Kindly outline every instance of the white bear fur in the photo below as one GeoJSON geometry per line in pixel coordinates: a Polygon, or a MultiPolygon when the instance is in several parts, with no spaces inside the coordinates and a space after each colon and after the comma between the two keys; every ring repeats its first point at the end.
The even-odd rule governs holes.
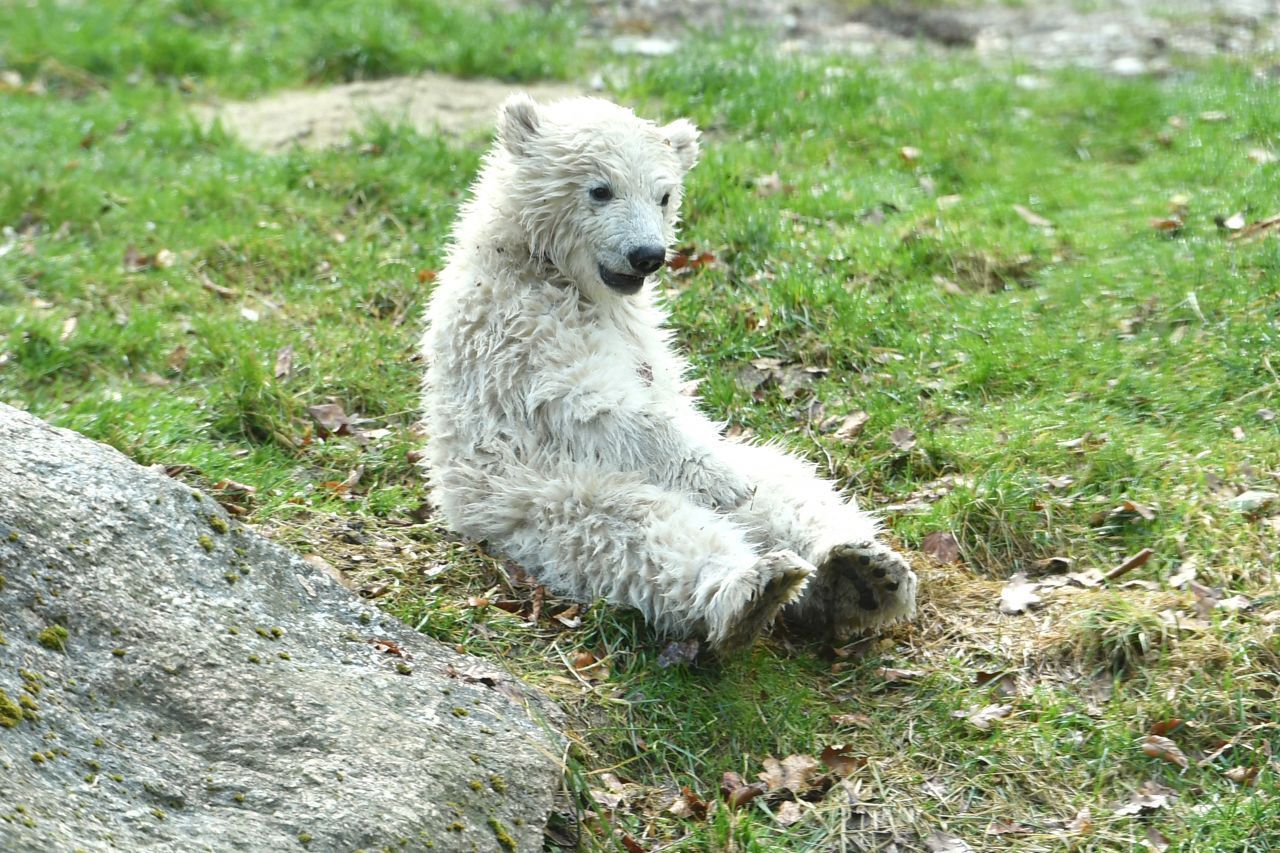
{"type": "Polygon", "coordinates": [[[623,295],[602,282],[600,269],[626,272],[628,252],[641,245],[673,245],[684,176],[699,156],[698,131],[684,119],[660,127],[602,99],[575,99],[543,106],[516,95],[501,110],[497,137],[455,225],[448,259],[430,299],[422,348],[427,362],[424,399],[428,442],[425,460],[433,500],[451,528],[516,560],[555,592],[583,601],[599,598],[636,608],[665,635],[703,635],[719,650],[748,644],[785,603],[801,626],[840,636],[910,615],[914,606],[915,575],[892,569],[907,584],[872,613],[851,605],[839,578],[821,576],[832,547],[850,542],[902,561],[874,540],[877,523],[816,476],[812,466],[774,447],[730,442],[681,390],[690,365],[674,348],[650,280],[635,295],[623,295]],[[605,184],[614,192],[609,202],[592,199],[589,190],[605,184]]]}

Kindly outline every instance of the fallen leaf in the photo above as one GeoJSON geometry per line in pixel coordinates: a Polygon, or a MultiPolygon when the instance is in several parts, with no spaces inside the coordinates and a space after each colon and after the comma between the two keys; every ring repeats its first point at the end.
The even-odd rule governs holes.
{"type": "Polygon", "coordinates": [[[906,427],[901,426],[894,429],[890,434],[890,442],[901,452],[908,452],[916,446],[917,440],[915,433],[906,427]]]}
{"type": "Polygon", "coordinates": [[[1196,579],[1197,575],[1197,564],[1192,560],[1188,560],[1183,562],[1177,571],[1166,579],[1167,585],[1172,588],[1179,588],[1196,579]]]}
{"type": "Polygon", "coordinates": [[[1156,723],[1151,726],[1149,730],[1149,734],[1163,737],[1166,736],[1178,728],[1183,725],[1183,720],[1176,718],[1170,718],[1156,723]]]}
{"type": "Polygon", "coordinates": [[[1263,165],[1276,162],[1278,158],[1274,152],[1264,148],[1253,148],[1248,151],[1246,155],[1251,162],[1257,165],[1263,165]]]}
{"type": "Polygon", "coordinates": [[[1143,739],[1140,744],[1143,752],[1148,756],[1173,764],[1184,770],[1188,767],[1188,760],[1185,755],[1175,742],[1166,737],[1153,734],[1143,739]]]}
{"type": "Polygon", "coordinates": [[[368,639],[368,643],[373,646],[376,651],[398,657],[408,660],[412,660],[412,655],[408,654],[399,644],[392,640],[381,638],[368,639]]]}
{"type": "Polygon", "coordinates": [[[1222,589],[1214,588],[1203,585],[1195,581],[1189,581],[1189,587],[1193,594],[1195,599],[1194,605],[1197,616],[1201,619],[1210,620],[1213,612],[1222,596],[1222,589]]]}
{"type": "Polygon", "coordinates": [[[576,653],[573,658],[571,667],[582,677],[590,681],[598,681],[607,680],[610,675],[610,669],[606,661],[598,659],[592,652],[584,650],[576,653]]]}
{"type": "Polygon", "coordinates": [[[1034,227],[1049,229],[1053,229],[1053,223],[1049,220],[1037,214],[1026,207],[1016,203],[1013,207],[1014,211],[1028,224],[1034,227]]]}
{"type": "Polygon", "coordinates": [[[1251,787],[1256,786],[1259,767],[1251,767],[1247,768],[1238,766],[1227,770],[1223,774],[1226,778],[1235,783],[1247,787],[1251,787]]]}
{"type": "Polygon", "coordinates": [[[999,609],[1002,613],[1011,614],[1018,614],[1040,605],[1042,601],[1036,593],[1039,587],[1038,583],[1029,581],[1025,573],[1020,572],[1012,576],[1001,592],[999,609]]]}
{"type": "Polygon", "coordinates": [[[176,261],[176,255],[168,249],[160,249],[153,257],[151,261],[152,265],[157,269],[166,269],[172,267],[176,261]]]}
{"type": "Polygon", "coordinates": [[[1146,505],[1140,504],[1130,500],[1127,500],[1112,510],[1113,514],[1127,513],[1137,515],[1145,520],[1150,521],[1155,519],[1156,515],[1155,511],[1146,505]]]}
{"type": "Polygon", "coordinates": [[[1131,796],[1129,801],[1116,808],[1114,813],[1119,816],[1144,814],[1153,812],[1167,807],[1172,794],[1171,790],[1153,781],[1146,781],[1131,796]]]}
{"type": "Polygon", "coordinates": [[[955,537],[950,532],[942,531],[936,531],[925,536],[921,544],[921,550],[943,565],[960,561],[961,552],[959,544],[955,537]]]}
{"type": "Polygon", "coordinates": [[[902,146],[898,152],[900,157],[904,162],[909,164],[917,161],[921,158],[922,154],[921,150],[912,146],[902,146]]]}
{"type": "Polygon", "coordinates": [[[247,306],[241,306],[239,313],[242,318],[250,322],[258,322],[261,316],[260,312],[247,306]]]}
{"type": "Polygon", "coordinates": [[[932,853],[972,853],[973,848],[958,837],[941,831],[936,830],[924,839],[925,848],[932,853]]]}
{"type": "Polygon", "coordinates": [[[1149,548],[1143,548],[1142,550],[1131,556],[1108,572],[1104,575],[1105,580],[1113,580],[1120,577],[1128,572],[1145,564],[1153,556],[1154,552],[1149,548]]]}
{"type": "Polygon", "coordinates": [[[869,414],[864,411],[857,411],[843,419],[834,433],[833,437],[843,442],[850,442],[860,434],[870,420],[869,414]]]}
{"type": "Polygon", "coordinates": [[[821,762],[841,776],[846,776],[867,764],[867,757],[856,756],[852,755],[853,746],[845,745],[833,745],[825,748],[820,756],[821,762]]]}
{"type": "Polygon", "coordinates": [[[834,714],[830,716],[830,720],[837,726],[843,726],[867,728],[872,727],[872,719],[868,716],[864,714],[852,713],[846,714],[834,714]]]}
{"type": "Polygon", "coordinates": [[[1177,234],[1183,229],[1184,224],[1183,220],[1175,217],[1151,217],[1149,221],[1150,226],[1157,231],[1168,234],[1177,234]]]}
{"type": "Polygon", "coordinates": [[[294,349],[291,344],[282,348],[277,352],[274,365],[274,377],[278,380],[286,380],[291,377],[293,368],[294,349]]]}
{"type": "Polygon", "coordinates": [[[1215,219],[1216,224],[1224,230],[1231,232],[1235,232],[1244,228],[1246,224],[1246,220],[1242,212],[1237,212],[1228,216],[1215,219]]]}
{"type": "Polygon", "coordinates": [[[1073,819],[1067,824],[1066,829],[1070,832],[1080,835],[1086,835],[1091,833],[1093,828],[1093,823],[1089,807],[1083,807],[1077,813],[1073,819]]]}
{"type": "Polygon", "coordinates": [[[731,810],[735,810],[768,791],[768,785],[763,782],[745,783],[738,773],[731,771],[727,771],[722,774],[721,792],[731,810]]]}
{"type": "Polygon", "coordinates": [[[170,369],[179,373],[183,371],[187,363],[189,356],[189,349],[184,345],[179,345],[172,350],[167,357],[167,363],[170,369]]]}
{"type": "Polygon", "coordinates": [[[764,769],[757,777],[768,785],[768,790],[786,789],[797,795],[805,791],[819,765],[818,761],[810,756],[793,754],[785,757],[780,761],[770,756],[763,760],[764,769]]]}
{"type": "Polygon", "coordinates": [[[1262,238],[1272,233],[1280,234],[1280,213],[1255,222],[1230,235],[1228,239],[1234,241],[1248,242],[1262,238]]]}
{"type": "Polygon", "coordinates": [[[1200,120],[1207,123],[1220,123],[1230,121],[1230,115],[1226,112],[1215,110],[1201,112],[1199,115],[1200,120]]]}
{"type": "Polygon", "coordinates": [[[776,171],[759,177],[754,180],[754,188],[757,195],[762,197],[782,193],[791,193],[794,189],[794,184],[784,183],[776,171]]]}
{"type": "Polygon", "coordinates": [[[1238,612],[1252,608],[1253,604],[1252,600],[1242,595],[1238,594],[1218,601],[1215,605],[1216,609],[1220,609],[1232,612],[1238,612]]]}
{"type": "Polygon", "coordinates": [[[582,626],[582,620],[579,614],[579,606],[574,604],[559,613],[554,615],[552,618],[570,629],[575,629],[582,626]]]}
{"type": "Polygon", "coordinates": [[[774,814],[774,818],[780,824],[784,826],[789,826],[795,824],[803,817],[803,813],[797,801],[789,800],[781,803],[774,814]]]}
{"type": "Polygon", "coordinates": [[[1261,490],[1248,490],[1226,500],[1223,505],[1229,509],[1247,515],[1259,515],[1265,513],[1280,501],[1280,494],[1273,492],[1261,490]]]}
{"type": "Polygon", "coordinates": [[[1008,835],[1019,835],[1028,834],[1032,832],[1031,828],[1019,823],[1012,821],[1001,821],[992,821],[985,831],[987,835],[999,836],[1008,835]]]}
{"type": "Polygon", "coordinates": [[[706,819],[709,805],[695,794],[689,786],[682,786],[680,792],[666,810],[677,817],[701,821],[706,819]]]}
{"type": "Polygon", "coordinates": [[[1156,853],[1164,853],[1168,850],[1170,843],[1168,839],[1154,826],[1147,827],[1147,833],[1146,844],[1156,853]]]}
{"type": "Polygon", "coordinates": [[[1012,705],[1000,704],[992,704],[979,709],[971,709],[952,712],[953,717],[962,718],[981,731],[989,731],[997,721],[1008,717],[1013,709],[1012,705]]]}
{"type": "Polygon", "coordinates": [[[312,406],[308,407],[306,411],[316,423],[320,430],[322,437],[332,434],[350,434],[350,420],[340,405],[332,403],[312,406]]]}
{"type": "Polygon", "coordinates": [[[917,679],[922,677],[926,674],[920,670],[880,667],[875,669],[875,674],[888,682],[903,681],[907,681],[917,679]]]}
{"type": "Polygon", "coordinates": [[[700,641],[696,638],[685,641],[674,641],[669,643],[660,654],[657,662],[660,667],[665,668],[675,665],[691,664],[696,661],[700,648],[700,641]]]}

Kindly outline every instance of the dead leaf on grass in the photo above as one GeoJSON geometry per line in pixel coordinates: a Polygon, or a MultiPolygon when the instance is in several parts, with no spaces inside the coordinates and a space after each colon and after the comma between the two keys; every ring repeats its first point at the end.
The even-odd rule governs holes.
{"type": "Polygon", "coordinates": [[[1182,231],[1185,223],[1182,219],[1175,217],[1153,217],[1148,220],[1150,227],[1159,232],[1171,235],[1176,235],[1182,231]]]}
{"type": "Polygon", "coordinates": [[[1237,766],[1224,771],[1223,775],[1231,781],[1245,787],[1251,787],[1256,786],[1259,767],[1247,767],[1237,766]]]}
{"type": "Polygon", "coordinates": [[[903,453],[908,452],[916,446],[917,438],[914,432],[905,426],[899,426],[890,432],[890,440],[894,447],[903,453]]]}
{"type": "Polygon", "coordinates": [[[579,606],[574,604],[552,617],[556,621],[568,628],[575,629],[582,626],[582,620],[579,614],[579,606]]]}
{"type": "Polygon", "coordinates": [[[727,771],[722,775],[721,786],[721,792],[731,810],[735,810],[747,804],[752,800],[768,791],[768,783],[762,782],[746,783],[738,773],[731,771],[727,771]]]}
{"type": "Polygon", "coordinates": [[[938,830],[936,830],[924,839],[925,848],[932,853],[973,853],[973,848],[957,836],[938,830]]]}
{"type": "Polygon", "coordinates": [[[1165,853],[1170,846],[1169,840],[1154,826],[1147,827],[1147,834],[1146,843],[1150,849],[1158,853],[1165,853]]]}
{"type": "Polygon", "coordinates": [[[278,380],[287,380],[292,376],[294,353],[294,347],[290,344],[280,349],[276,354],[274,366],[274,377],[278,380]]]}
{"type": "Polygon", "coordinates": [[[700,798],[689,786],[682,786],[679,793],[670,805],[665,810],[678,817],[698,821],[702,821],[706,819],[708,812],[708,803],[700,798]]]}
{"type": "Polygon", "coordinates": [[[173,371],[181,373],[184,369],[187,363],[189,356],[189,349],[184,345],[179,345],[172,350],[167,357],[167,365],[173,371]]]}
{"type": "Polygon", "coordinates": [[[788,800],[780,804],[774,815],[775,820],[781,825],[786,826],[790,826],[802,819],[803,813],[798,802],[794,800],[788,800]]]}
{"type": "Polygon", "coordinates": [[[1173,794],[1172,790],[1152,780],[1147,780],[1130,797],[1128,801],[1115,809],[1114,813],[1118,816],[1148,814],[1167,807],[1173,794]]]}
{"type": "Polygon", "coordinates": [[[1167,585],[1172,588],[1180,588],[1197,578],[1197,566],[1194,560],[1189,559],[1183,562],[1176,572],[1168,577],[1166,580],[1167,585]]]}
{"type": "Polygon", "coordinates": [[[1168,738],[1160,735],[1152,734],[1144,738],[1140,744],[1142,750],[1145,755],[1173,764],[1182,769],[1186,769],[1189,762],[1185,755],[1175,742],[1168,738]]]}
{"type": "Polygon", "coordinates": [[[902,161],[909,164],[914,163],[920,159],[922,155],[921,149],[911,146],[903,146],[899,148],[898,154],[902,161]]]}
{"type": "Polygon", "coordinates": [[[879,667],[874,671],[876,675],[882,678],[887,682],[910,681],[923,677],[925,673],[919,670],[885,667],[879,667]]]}
{"type": "Polygon", "coordinates": [[[1028,580],[1027,574],[1021,572],[1011,576],[1001,592],[999,609],[1002,613],[1011,614],[1020,614],[1040,605],[1042,601],[1037,592],[1039,584],[1028,580]]]}
{"type": "Polygon", "coordinates": [[[331,434],[350,434],[351,421],[344,411],[341,405],[334,403],[311,406],[305,409],[317,425],[322,437],[326,437],[331,434]]]}
{"type": "Polygon", "coordinates": [[[1280,213],[1254,222],[1231,234],[1228,239],[1232,241],[1249,242],[1274,234],[1280,235],[1280,213]]]}
{"type": "Polygon", "coordinates": [[[754,180],[754,188],[757,195],[763,197],[776,194],[788,194],[795,190],[795,185],[791,183],[784,183],[776,171],[768,174],[759,176],[754,180]]]}
{"type": "Polygon", "coordinates": [[[585,650],[577,652],[573,657],[571,666],[577,674],[588,681],[600,681],[607,680],[610,675],[610,668],[607,661],[599,659],[590,651],[585,650]]]}
{"type": "Polygon", "coordinates": [[[872,726],[872,720],[868,715],[856,713],[849,713],[845,714],[836,714],[830,715],[830,719],[836,726],[843,726],[864,728],[868,728],[872,726]]]}
{"type": "Polygon", "coordinates": [[[820,756],[821,762],[841,776],[846,776],[867,764],[867,757],[853,755],[852,745],[830,745],[824,749],[820,756]]]}
{"type": "Polygon", "coordinates": [[[870,419],[869,414],[864,411],[858,411],[843,418],[832,436],[838,440],[848,443],[860,435],[870,419]]]}
{"type": "Polygon", "coordinates": [[[1007,718],[1012,712],[1014,706],[1005,704],[992,704],[979,709],[971,709],[952,712],[952,716],[956,718],[962,718],[981,731],[990,731],[997,721],[1007,718]]]}
{"type": "Polygon", "coordinates": [[[1033,830],[1029,827],[1014,821],[1000,820],[992,822],[987,828],[985,832],[988,835],[998,836],[1009,835],[1019,835],[1030,834],[1033,830]]]}
{"type": "Polygon", "coordinates": [[[1082,835],[1086,835],[1091,833],[1093,828],[1093,823],[1090,809],[1087,807],[1083,807],[1077,813],[1073,819],[1066,825],[1066,829],[1073,834],[1082,835]]]}
{"type": "Polygon", "coordinates": [[[764,769],[757,777],[768,785],[768,790],[786,789],[797,795],[803,793],[808,787],[819,766],[818,761],[809,755],[792,755],[784,757],[781,761],[771,756],[763,760],[764,769]]]}
{"type": "Polygon", "coordinates": [[[961,551],[959,544],[952,533],[944,531],[936,531],[925,536],[921,544],[921,550],[942,564],[956,563],[960,561],[961,551]]]}

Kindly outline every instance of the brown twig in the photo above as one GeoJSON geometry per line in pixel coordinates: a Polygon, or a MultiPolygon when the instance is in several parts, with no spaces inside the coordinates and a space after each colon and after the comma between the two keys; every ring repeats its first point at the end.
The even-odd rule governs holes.
{"type": "Polygon", "coordinates": [[[1111,570],[1104,576],[1104,580],[1109,581],[1118,578],[1132,570],[1145,564],[1154,553],[1150,548],[1144,548],[1111,570]]]}

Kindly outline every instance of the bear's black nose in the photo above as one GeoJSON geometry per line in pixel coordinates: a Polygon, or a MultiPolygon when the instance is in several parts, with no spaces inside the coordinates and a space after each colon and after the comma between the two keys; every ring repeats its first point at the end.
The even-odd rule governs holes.
{"type": "Polygon", "coordinates": [[[662,266],[665,260],[665,249],[657,246],[639,247],[630,252],[627,257],[630,264],[635,271],[643,276],[654,272],[662,266]]]}

